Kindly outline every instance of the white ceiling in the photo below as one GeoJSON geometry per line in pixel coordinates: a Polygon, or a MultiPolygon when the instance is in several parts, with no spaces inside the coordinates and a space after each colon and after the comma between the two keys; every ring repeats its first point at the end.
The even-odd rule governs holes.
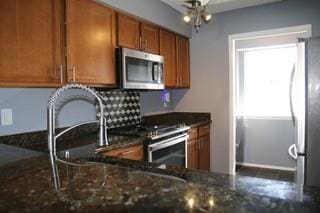
{"type": "MultiPolygon", "coordinates": [[[[269,3],[281,1],[282,0],[201,0],[204,4],[208,2],[209,2],[207,9],[208,13],[216,13],[228,11],[236,9],[260,5],[269,3]]],[[[183,0],[161,0],[165,3],[169,5],[175,9],[183,13],[186,13],[186,9],[180,5],[185,1],[183,0]]]]}

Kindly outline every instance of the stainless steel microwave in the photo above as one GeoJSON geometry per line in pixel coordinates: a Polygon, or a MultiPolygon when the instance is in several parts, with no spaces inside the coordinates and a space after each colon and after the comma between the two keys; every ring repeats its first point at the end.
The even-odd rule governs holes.
{"type": "Polygon", "coordinates": [[[126,48],[117,48],[116,55],[117,53],[117,67],[119,78],[118,77],[121,88],[128,89],[152,89],[157,90],[164,89],[164,57],[162,56],[144,52],[130,49],[126,48]]]}

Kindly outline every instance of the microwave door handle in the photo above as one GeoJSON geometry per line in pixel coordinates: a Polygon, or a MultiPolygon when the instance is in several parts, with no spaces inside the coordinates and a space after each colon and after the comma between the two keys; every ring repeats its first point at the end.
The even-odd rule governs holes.
{"type": "Polygon", "coordinates": [[[152,81],[155,81],[156,79],[155,72],[154,65],[152,65],[152,81]]]}
{"type": "Polygon", "coordinates": [[[152,81],[154,81],[158,82],[159,78],[159,73],[158,68],[159,70],[157,63],[153,62],[155,63],[152,63],[152,81]]]}
{"type": "Polygon", "coordinates": [[[163,72],[162,67],[159,63],[158,65],[158,83],[162,83],[162,78],[161,77],[163,72]]]}

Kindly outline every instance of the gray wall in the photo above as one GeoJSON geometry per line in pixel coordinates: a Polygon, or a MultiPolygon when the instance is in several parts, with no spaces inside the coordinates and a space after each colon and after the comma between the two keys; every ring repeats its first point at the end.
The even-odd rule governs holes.
{"type": "MultiPolygon", "coordinates": [[[[162,102],[161,95],[162,91],[149,91],[147,92],[140,92],[140,96],[141,112],[142,115],[149,115],[159,113],[165,113],[174,111],[173,105],[173,101],[172,100],[165,106],[163,100],[162,102]]],[[[172,93],[171,91],[170,94],[172,93]]]]}
{"type": "MultiPolygon", "coordinates": [[[[8,135],[18,133],[42,130],[46,129],[47,121],[47,103],[50,96],[54,91],[54,89],[0,89],[0,109],[7,108],[11,108],[13,111],[13,125],[9,126],[0,126],[0,135],[8,135]]],[[[58,114],[58,118],[57,127],[63,127],[84,121],[96,119],[94,106],[89,102],[80,100],[76,100],[66,104],[62,107],[58,114]]],[[[161,98],[161,91],[150,91],[148,92],[140,92],[141,100],[140,99],[141,113],[143,115],[168,112],[173,111],[172,104],[170,103],[165,107],[161,98]]],[[[66,97],[73,94],[81,94],[86,95],[86,93],[79,91],[71,91],[66,93],[66,97]]],[[[64,96],[57,102],[60,103],[60,100],[64,100],[64,96]]]]}
{"type": "MultiPolygon", "coordinates": [[[[13,125],[9,126],[0,126],[0,135],[7,135],[17,133],[33,131],[46,129],[47,115],[47,110],[46,106],[50,95],[53,93],[54,89],[0,89],[0,109],[5,108],[11,108],[13,112],[13,125]]],[[[95,110],[93,105],[85,101],[77,100],[78,101],[71,102],[64,105],[58,115],[58,120],[57,127],[64,127],[76,123],[83,121],[95,119],[95,110]]],[[[71,94],[75,94],[72,91],[71,94]]],[[[63,97],[60,98],[63,100],[63,97]]]]}
{"type": "MultiPolygon", "coordinates": [[[[0,88],[0,109],[5,108],[13,108],[13,126],[0,126],[0,136],[5,135],[24,132],[41,130],[46,129],[46,105],[49,97],[54,90],[52,89],[33,89],[11,88],[0,88]]],[[[103,0],[103,2],[127,12],[148,20],[170,29],[178,33],[190,36],[192,28],[181,21],[181,14],[159,0],[137,0],[133,1],[121,0],[103,0]]],[[[67,105],[62,109],[61,114],[64,119],[60,119],[60,126],[67,126],[80,121],[94,119],[95,117],[95,112],[92,106],[86,102],[82,101],[76,101],[67,105]]],[[[163,104],[159,97],[159,92],[148,92],[142,94],[142,98],[141,105],[143,114],[151,114],[159,112],[171,111],[172,107],[171,104],[168,108],[162,107],[163,104]]]]}
{"type": "Polygon", "coordinates": [[[289,146],[294,143],[294,127],[292,121],[287,119],[279,119],[275,118],[271,119],[237,119],[236,138],[236,143],[240,145],[237,147],[236,158],[237,162],[266,165],[273,166],[293,168],[294,166],[294,160],[289,156],[287,151],[289,146]]]}
{"type": "Polygon", "coordinates": [[[217,14],[212,22],[207,25],[202,26],[199,33],[193,33],[191,41],[191,90],[175,91],[172,98],[177,101],[175,108],[176,111],[206,111],[211,112],[213,121],[213,127],[211,133],[213,137],[211,149],[211,169],[218,172],[228,173],[229,169],[229,161],[228,157],[229,149],[229,84],[228,35],[232,34],[263,30],[307,24],[312,24],[312,32],[314,36],[320,36],[320,1],[316,0],[285,0],[285,1],[254,7],[241,9],[217,14]]]}

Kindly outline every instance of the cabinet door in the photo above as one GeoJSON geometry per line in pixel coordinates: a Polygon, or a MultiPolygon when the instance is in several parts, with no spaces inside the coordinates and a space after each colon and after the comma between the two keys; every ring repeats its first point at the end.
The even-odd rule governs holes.
{"type": "Polygon", "coordinates": [[[203,170],[210,171],[210,134],[203,136],[199,138],[199,169],[203,170]]]}
{"type": "Polygon", "coordinates": [[[187,168],[194,169],[198,169],[198,143],[197,139],[193,139],[193,140],[188,141],[187,152],[187,168]]]}
{"type": "Polygon", "coordinates": [[[140,22],[137,20],[124,14],[118,13],[118,25],[117,23],[118,29],[118,46],[130,48],[135,49],[139,49],[141,48],[140,39],[140,22]]]}
{"type": "Polygon", "coordinates": [[[59,86],[61,81],[60,65],[62,65],[60,33],[61,21],[61,6],[60,1],[54,0],[0,0],[0,45],[1,49],[0,56],[0,86],[59,86]]]}
{"type": "Polygon", "coordinates": [[[177,67],[178,79],[178,83],[180,88],[190,88],[190,70],[189,51],[189,39],[184,37],[178,36],[176,37],[177,61],[177,67]]]}
{"type": "Polygon", "coordinates": [[[160,30],[160,55],[164,56],[164,61],[165,81],[165,86],[168,87],[178,87],[177,82],[176,61],[176,43],[175,34],[162,30],[160,30]]]}
{"type": "Polygon", "coordinates": [[[141,30],[142,44],[142,48],[144,51],[156,54],[159,54],[159,28],[155,26],[144,23],[141,23],[141,30]]]}
{"type": "Polygon", "coordinates": [[[143,160],[143,145],[136,145],[138,146],[134,146],[126,148],[115,150],[103,153],[103,155],[107,156],[111,156],[128,159],[135,160],[143,160]]]}
{"type": "Polygon", "coordinates": [[[74,81],[80,83],[100,85],[116,85],[115,70],[115,51],[115,12],[112,10],[96,3],[90,0],[67,0],[67,7],[66,15],[67,19],[67,57],[68,79],[69,83],[74,81]]]}

